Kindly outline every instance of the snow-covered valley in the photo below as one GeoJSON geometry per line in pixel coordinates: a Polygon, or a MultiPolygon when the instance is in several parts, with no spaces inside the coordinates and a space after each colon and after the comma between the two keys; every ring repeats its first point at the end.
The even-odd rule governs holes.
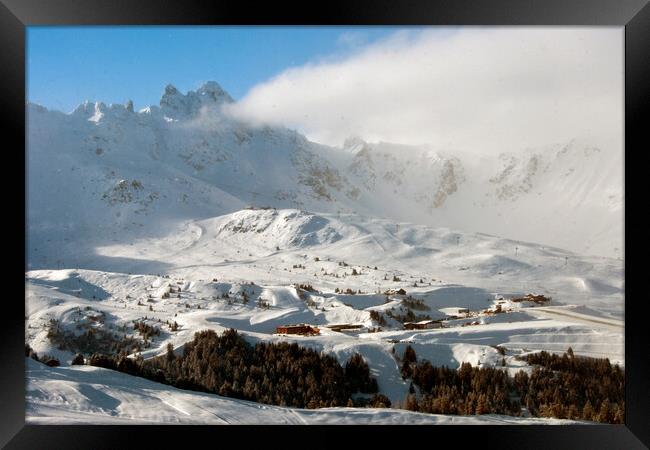
{"type": "Polygon", "coordinates": [[[28,208],[25,339],[36,353],[57,358],[62,366],[53,368],[27,360],[27,421],[35,423],[305,423],[571,423],[565,420],[498,416],[447,416],[420,414],[394,408],[328,408],[313,410],[277,407],[179,389],[98,367],[70,365],[76,352],[60,348],[47,333],[54,326],[72,335],[111,333],[139,337],[132,327],[135,320],[160,329],[140,351],[144,359],[165,354],[168,343],[179,353],[199,330],[236,328],[248,342],[289,341],[332,355],[343,365],[356,351],[364,356],[382,394],[394,404],[404,404],[409,389],[396,358],[409,344],[420,358],[457,369],[464,362],[485,367],[501,367],[512,375],[532,367],[516,357],[540,350],[604,358],[624,367],[624,279],[622,255],[622,174],[609,153],[578,142],[478,163],[428,149],[348,140],[341,150],[319,145],[290,130],[246,127],[221,110],[233,100],[214,82],[184,96],[169,85],[160,105],[135,113],[130,105],[84,104],[68,115],[29,104],[28,208]],[[278,335],[277,327],[298,323],[319,327],[318,336],[278,335]],[[437,329],[405,329],[404,321],[436,320],[437,329]],[[541,305],[519,299],[530,293],[552,299],[541,305]],[[357,328],[336,331],[339,324],[357,328]]]}
{"type": "MultiPolygon", "coordinates": [[[[164,354],[168,342],[179,352],[198,330],[236,328],[251,342],[289,340],[336,356],[342,364],[356,351],[365,357],[381,391],[394,403],[405,402],[409,384],[402,378],[393,352],[401,354],[409,343],[419,355],[435,364],[459,368],[461,362],[497,367],[502,358],[496,347],[505,347],[506,370],[513,374],[527,365],[514,357],[535,350],[563,352],[570,346],[579,355],[610,358],[612,362],[624,365],[622,268],[617,260],[571,256],[568,264],[564,252],[483,235],[473,235],[409,224],[395,225],[385,221],[345,216],[319,216],[295,210],[247,210],[191,224],[164,238],[98,248],[99,253],[134,262],[126,268],[129,273],[77,269],[28,271],[26,281],[26,340],[36,352],[59,358],[64,373],[75,353],[61,350],[48,339],[48,325],[54,320],[77,335],[99,328],[118,332],[142,320],[162,330],[141,353],[144,358],[164,354]],[[422,299],[427,317],[443,320],[441,329],[405,330],[401,323],[384,314],[390,311],[403,312],[402,302],[408,297],[422,299]],[[322,330],[317,337],[277,335],[276,326],[305,322],[322,330]],[[549,306],[507,300],[532,292],[553,298],[549,306]],[[353,323],[360,329],[336,332],[327,326],[353,323]],[[388,322],[383,326],[371,318],[371,311],[381,312],[388,322]],[[172,332],[166,321],[176,321],[179,329],[172,332]],[[305,291],[298,286],[312,285],[314,291],[305,291]],[[498,305],[503,313],[493,314],[498,305]],[[349,289],[355,294],[337,293],[349,289]],[[470,313],[457,313],[465,307],[470,313]]],[[[67,412],[54,408],[33,408],[34,421],[42,414],[66,418],[67,412]]],[[[407,419],[386,413],[388,422],[407,419]]]]}

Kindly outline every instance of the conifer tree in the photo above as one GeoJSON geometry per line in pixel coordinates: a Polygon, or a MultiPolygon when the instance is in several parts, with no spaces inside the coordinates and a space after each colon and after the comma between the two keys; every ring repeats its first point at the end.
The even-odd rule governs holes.
{"type": "Polygon", "coordinates": [[[597,418],[598,421],[604,423],[610,423],[613,419],[613,415],[610,406],[609,400],[607,398],[601,402],[601,404],[597,418]]]}
{"type": "Polygon", "coordinates": [[[594,412],[593,407],[590,401],[588,399],[583,408],[582,418],[585,420],[589,420],[589,421],[593,420],[593,416],[594,412]]]}
{"type": "Polygon", "coordinates": [[[613,422],[619,424],[624,424],[625,422],[625,417],[624,408],[619,404],[618,403],[614,417],[613,422]]]}
{"type": "Polygon", "coordinates": [[[487,407],[487,402],[485,394],[484,395],[483,393],[479,395],[477,402],[475,413],[476,415],[480,415],[485,414],[488,412],[487,407]]]}
{"type": "Polygon", "coordinates": [[[166,358],[168,362],[168,363],[172,363],[175,359],[175,356],[173,346],[171,342],[167,344],[167,349],[166,358]]]}

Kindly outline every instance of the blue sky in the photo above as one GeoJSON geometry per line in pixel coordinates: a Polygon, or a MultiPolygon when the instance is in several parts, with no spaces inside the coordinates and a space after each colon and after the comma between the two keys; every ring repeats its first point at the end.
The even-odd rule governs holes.
{"type": "Polygon", "coordinates": [[[174,27],[29,27],[27,33],[27,100],[68,113],[85,100],[123,104],[132,99],[136,109],[158,104],[165,87],[170,82],[182,92],[197,89],[203,82],[215,80],[238,101],[227,112],[246,122],[290,127],[317,142],[338,146],[352,135],[374,142],[397,142],[407,144],[431,144],[441,148],[481,152],[515,151],[579,138],[613,148],[620,145],[622,133],[623,27],[174,27]]]}
{"type": "Polygon", "coordinates": [[[133,100],[136,108],[157,104],[166,84],[172,83],[183,92],[189,89],[196,89],[203,81],[216,80],[236,99],[242,98],[251,87],[292,66],[299,66],[322,59],[342,57],[385,37],[398,29],[389,27],[29,27],[27,31],[27,99],[50,108],[68,112],[85,100],[124,103],[129,99],[133,100]]]}

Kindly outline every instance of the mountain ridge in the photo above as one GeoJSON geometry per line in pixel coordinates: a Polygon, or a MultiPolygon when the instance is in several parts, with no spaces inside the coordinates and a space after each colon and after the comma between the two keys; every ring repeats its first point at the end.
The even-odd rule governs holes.
{"type": "Polygon", "coordinates": [[[473,158],[424,146],[409,146],[387,143],[369,143],[358,137],[347,141],[341,149],[318,144],[291,129],[248,124],[230,116],[222,107],[235,101],[215,81],[183,94],[168,84],[159,104],[134,112],[132,103],[107,105],[101,102],[84,102],[68,115],[28,102],[28,224],[33,241],[43,248],[43,241],[61,239],[61,229],[89,231],[117,226],[121,231],[152,227],[152,222],[159,223],[208,218],[235,211],[249,205],[304,209],[325,212],[349,212],[430,225],[442,225],[563,247],[573,251],[619,257],[622,249],[622,182],[614,174],[617,161],[610,153],[577,141],[476,162],[473,158]]]}

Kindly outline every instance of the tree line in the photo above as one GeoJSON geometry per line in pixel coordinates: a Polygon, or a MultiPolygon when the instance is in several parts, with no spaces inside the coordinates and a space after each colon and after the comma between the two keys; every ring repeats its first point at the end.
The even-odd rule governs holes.
{"type": "Polygon", "coordinates": [[[127,335],[125,330],[121,335],[106,328],[89,328],[84,332],[77,334],[72,330],[66,329],[60,325],[59,321],[51,319],[48,326],[47,337],[53,345],[62,350],[66,350],[86,354],[91,354],[97,352],[101,352],[115,354],[136,352],[151,345],[146,339],[152,335],[159,335],[159,328],[156,333],[149,328],[142,326],[143,322],[135,322],[134,327],[134,331],[139,331],[145,337],[144,341],[135,337],[127,335]]]}
{"type": "Polygon", "coordinates": [[[544,351],[527,355],[521,359],[535,366],[530,376],[523,371],[515,376],[516,389],[521,393],[522,404],[534,414],[539,416],[590,420],[607,423],[624,423],[625,399],[625,380],[624,371],[617,365],[612,365],[608,359],[591,358],[574,355],[571,347],[562,356],[544,351]]]}
{"type": "Polygon", "coordinates": [[[390,406],[390,401],[378,392],[377,380],[371,377],[368,365],[360,354],[353,354],[343,368],[333,356],[322,354],[312,349],[301,347],[294,343],[258,343],[254,346],[248,343],[232,328],[219,335],[211,330],[197,332],[191,342],[186,343],[181,355],[176,355],[170,343],[165,355],[145,360],[141,358],[128,358],[126,354],[114,355],[93,354],[88,360],[88,364],[120,371],[184,389],[212,393],[228,397],[281,406],[304,408],[347,406],[390,406]],[[353,394],[357,393],[376,394],[370,398],[353,394]]]}
{"type": "Polygon", "coordinates": [[[624,371],[617,365],[613,365],[606,359],[576,357],[571,350],[561,356],[545,352],[535,353],[519,358],[535,366],[529,376],[523,369],[512,378],[506,370],[494,367],[474,367],[469,363],[462,363],[458,370],[445,367],[435,367],[428,361],[419,361],[411,345],[406,347],[402,361],[401,372],[404,379],[411,379],[411,386],[404,407],[409,410],[429,413],[470,415],[477,414],[501,414],[519,416],[526,410],[530,416],[578,420],[582,419],[608,423],[624,423],[624,371]],[[418,387],[418,396],[413,386],[418,387]]]}
{"type": "MultiPolygon", "coordinates": [[[[212,330],[196,332],[193,340],[185,345],[182,354],[176,355],[170,344],[165,355],[145,360],[141,357],[127,357],[128,353],[141,347],[136,340],[108,332],[99,337],[94,330],[78,336],[61,329],[56,321],[51,321],[48,337],[60,347],[84,353],[93,350],[92,356],[85,360],[81,353],[76,356],[72,364],[88,364],[115,370],[181,388],[280,406],[307,408],[342,406],[391,407],[390,399],[378,393],[378,386],[362,356],[354,353],[343,367],[331,356],[287,342],[249,344],[232,328],[219,335],[212,330]]],[[[461,364],[460,368],[436,367],[426,360],[419,361],[412,346],[407,346],[400,361],[402,378],[412,380],[408,397],[402,407],[413,411],[442,414],[498,414],[590,420],[607,423],[625,423],[624,371],[617,365],[612,365],[609,360],[575,356],[570,348],[563,356],[542,351],[517,358],[533,366],[531,372],[519,371],[513,378],[501,367],[474,367],[468,363],[461,364]]],[[[146,338],[159,334],[158,328],[135,320],[134,329],[146,338]]],[[[26,345],[26,355],[49,365],[58,365],[54,358],[38,356],[26,345]]]]}

